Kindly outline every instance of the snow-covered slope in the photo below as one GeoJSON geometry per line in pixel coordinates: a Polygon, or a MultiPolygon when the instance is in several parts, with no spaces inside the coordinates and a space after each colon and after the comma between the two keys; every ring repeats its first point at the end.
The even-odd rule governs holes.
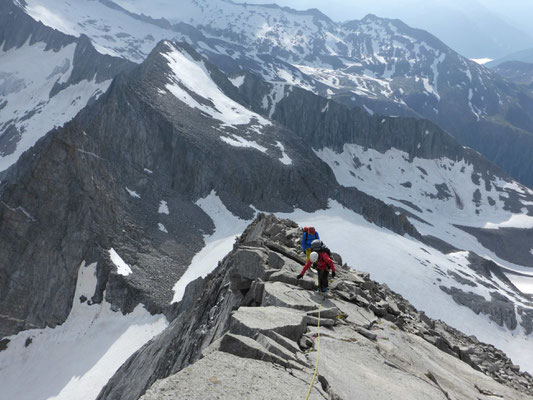
{"type": "Polygon", "coordinates": [[[99,82],[92,80],[85,80],[69,86],[55,94],[50,94],[56,85],[67,82],[72,73],[75,48],[75,42],[56,51],[48,48],[45,42],[37,42],[32,45],[28,42],[19,48],[12,48],[6,51],[0,51],[0,74],[2,78],[1,93],[3,100],[0,109],[0,129],[3,133],[0,137],[0,171],[5,170],[17,160],[22,153],[32,147],[39,138],[52,129],[63,124],[73,118],[90,100],[94,100],[107,89],[111,81],[110,79],[99,82]]]}
{"type": "Polygon", "coordinates": [[[28,0],[25,10],[31,16],[47,25],[74,35],[87,34],[101,52],[121,56],[137,62],[145,58],[156,42],[162,39],[174,39],[186,41],[227,72],[237,74],[244,69],[259,74],[276,86],[264,100],[264,113],[271,115],[277,101],[276,93],[283,93],[283,85],[297,85],[351,106],[361,106],[371,113],[420,116],[431,119],[468,145],[477,149],[524,183],[533,183],[533,169],[524,159],[515,155],[533,147],[533,142],[525,132],[533,132],[533,120],[530,116],[531,94],[498,76],[482,66],[459,55],[427,32],[411,28],[399,21],[380,18],[370,15],[359,21],[335,23],[317,10],[301,12],[272,5],[244,5],[225,0],[208,1],[198,0],[175,1],[161,0],[156,2],[123,0],[86,2],[77,0],[66,3],[58,0],[28,0]],[[487,136],[501,145],[487,146],[487,136]],[[508,136],[513,136],[513,143],[509,143],[508,136]]]}
{"type": "MultiPolygon", "coordinates": [[[[511,270],[533,275],[533,256],[529,248],[525,248],[519,242],[512,248],[512,239],[507,242],[508,251],[502,251],[498,245],[490,246],[475,239],[476,232],[519,229],[525,233],[533,227],[532,207],[533,203],[533,193],[530,189],[511,180],[494,175],[483,176],[472,162],[466,159],[450,159],[445,157],[434,159],[411,157],[408,153],[392,148],[383,153],[354,144],[346,144],[342,152],[338,153],[328,148],[316,152],[333,170],[339,183],[343,185],[356,187],[408,213],[412,222],[422,234],[438,237],[456,248],[474,251],[480,255],[490,258],[511,270]],[[467,235],[463,227],[473,228],[467,235]]],[[[500,240],[505,243],[504,234],[500,240]]]]}
{"type": "Polygon", "coordinates": [[[32,147],[42,136],[55,127],[61,126],[72,118],[91,101],[95,100],[109,87],[112,77],[129,65],[126,61],[103,56],[95,51],[87,37],[74,38],[44,26],[32,19],[8,1],[4,1],[0,6],[0,172],[16,162],[22,153],[32,147]]]}
{"type": "Polygon", "coordinates": [[[5,338],[8,342],[5,350],[0,352],[0,384],[2,388],[1,399],[34,400],[38,399],[77,400],[92,400],[126,359],[143,345],[167,327],[168,323],[164,316],[151,315],[139,305],[132,313],[125,315],[112,311],[109,303],[91,304],[89,299],[95,291],[97,283],[95,263],[87,265],[83,262],[79,269],[77,284],[70,315],[62,325],[52,328],[27,330],[16,335],[5,338]]]}

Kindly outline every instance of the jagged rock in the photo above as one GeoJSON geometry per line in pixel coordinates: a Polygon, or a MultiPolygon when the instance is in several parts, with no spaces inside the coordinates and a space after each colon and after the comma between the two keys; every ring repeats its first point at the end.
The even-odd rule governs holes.
{"type": "Polygon", "coordinates": [[[263,306],[267,306],[288,307],[306,311],[317,309],[318,304],[312,299],[312,292],[305,290],[295,290],[290,286],[281,282],[266,282],[264,289],[262,302],[263,306]]]}
{"type": "Polygon", "coordinates": [[[517,327],[517,321],[513,303],[504,296],[499,293],[495,292],[490,293],[492,300],[488,302],[483,296],[468,292],[468,293],[455,287],[448,288],[441,285],[440,289],[451,295],[455,302],[470,308],[477,314],[481,313],[489,315],[489,318],[501,326],[507,325],[508,328],[512,330],[517,327]]]}
{"type": "Polygon", "coordinates": [[[285,347],[281,345],[273,339],[269,337],[262,334],[259,334],[256,340],[261,346],[271,353],[277,355],[283,359],[292,361],[300,364],[305,367],[307,367],[307,364],[296,357],[295,352],[293,353],[285,347]]]}
{"type": "Polygon", "coordinates": [[[313,290],[316,286],[316,280],[307,276],[307,273],[302,279],[298,280],[296,277],[297,272],[290,272],[286,270],[282,270],[274,273],[267,279],[272,282],[282,282],[284,283],[302,287],[304,289],[309,290],[313,290]]]}
{"type": "Polygon", "coordinates": [[[264,282],[258,281],[253,281],[247,293],[241,302],[241,306],[245,306],[260,305],[262,301],[263,297],[264,287],[264,282]]]}
{"type": "Polygon", "coordinates": [[[320,311],[318,310],[312,310],[307,312],[307,315],[310,316],[318,317],[318,316],[320,312],[321,319],[322,318],[335,319],[341,315],[341,311],[336,307],[322,307],[320,311]]]}
{"type": "Polygon", "coordinates": [[[357,332],[368,339],[375,341],[377,340],[377,335],[363,328],[359,327],[357,327],[356,330],[357,332]]]}
{"type": "MultiPolygon", "coordinates": [[[[220,352],[215,352],[166,379],[159,381],[142,396],[141,400],[162,400],[225,399],[271,399],[274,393],[277,400],[293,400],[297,398],[305,398],[308,389],[307,380],[309,375],[295,370],[290,374],[285,372],[285,369],[276,365],[257,360],[238,357],[228,353],[220,352]]],[[[314,389],[308,399],[315,400],[322,400],[325,398],[314,389]]]]}
{"type": "MultiPolygon", "coordinates": [[[[300,388],[311,379],[317,355],[315,347],[318,339],[318,307],[322,298],[317,294],[287,282],[262,282],[260,277],[253,280],[247,292],[229,290],[230,282],[236,275],[234,261],[242,262],[243,256],[233,257],[237,252],[250,251],[251,241],[247,239],[253,234],[255,246],[265,248],[261,239],[270,224],[281,224],[276,218],[260,216],[208,280],[199,279],[187,288],[186,308],[177,311],[177,318],[166,331],[129,360],[112,381],[113,390],[105,389],[99,399],[137,400],[141,388],[147,388],[158,378],[165,378],[154,384],[144,397],[149,400],[172,398],[202,399],[206,390],[214,390],[222,398],[256,396],[257,391],[239,392],[243,388],[214,387],[226,384],[226,372],[233,382],[256,382],[264,376],[283,387],[288,398],[300,397],[300,388]],[[257,303],[257,294],[263,286],[270,294],[257,303]],[[239,306],[246,298],[252,299],[256,307],[239,306]],[[284,387],[288,376],[297,377],[292,387],[284,387]],[[306,312],[296,308],[309,305],[314,306],[306,312]],[[256,370],[263,374],[259,379],[252,376],[256,370]],[[278,301],[282,307],[267,304],[278,301]],[[304,359],[300,349],[306,351],[304,359]]],[[[335,395],[342,399],[359,398],[381,400],[386,392],[387,398],[400,398],[407,392],[413,399],[442,399],[445,392],[452,398],[475,398],[479,393],[473,384],[506,396],[510,400],[525,400],[531,393],[532,376],[519,372],[502,352],[463,334],[441,322],[430,319],[384,285],[370,284],[372,296],[345,277],[336,286],[355,291],[348,293],[333,288],[321,308],[320,363],[322,377],[312,390],[322,398],[335,395]],[[376,319],[373,313],[354,302],[356,290],[369,297],[365,300],[372,308],[385,310],[395,323],[376,319]],[[341,312],[345,317],[342,323],[336,323],[341,312]],[[434,380],[424,376],[430,370],[434,380]]],[[[268,270],[270,256],[261,257],[264,272],[268,270]]],[[[270,231],[282,237],[282,231],[275,229],[270,231]]]]}
{"type": "Polygon", "coordinates": [[[381,317],[386,317],[388,314],[387,310],[385,307],[377,306],[371,303],[370,308],[374,313],[376,316],[381,317]]]}
{"type": "Polygon", "coordinates": [[[254,338],[260,333],[267,331],[274,331],[292,340],[297,341],[305,331],[306,327],[305,316],[307,315],[302,311],[281,307],[268,306],[264,307],[241,307],[236,311],[232,313],[230,325],[230,332],[235,334],[242,335],[254,338]]]}
{"type": "Polygon", "coordinates": [[[316,317],[307,315],[306,320],[307,325],[312,326],[317,326],[319,325],[323,327],[330,327],[336,325],[337,321],[335,319],[323,318],[321,316],[320,320],[316,317]]]}
{"type": "Polygon", "coordinates": [[[274,331],[266,331],[264,334],[285,348],[290,352],[293,353],[297,353],[299,350],[298,344],[295,342],[281,335],[274,331]]]}
{"type": "Polygon", "coordinates": [[[248,358],[275,363],[284,367],[291,368],[300,368],[293,363],[287,360],[287,356],[285,353],[281,353],[277,347],[276,348],[269,342],[267,343],[268,347],[262,345],[262,343],[245,336],[236,335],[227,333],[220,340],[218,347],[218,351],[226,352],[244,358],[248,358]],[[278,354],[270,352],[269,347],[274,349],[278,354]]]}
{"type": "Polygon", "coordinates": [[[311,348],[314,346],[314,342],[308,337],[305,335],[303,335],[299,340],[298,342],[300,347],[302,350],[306,350],[311,348]]]}

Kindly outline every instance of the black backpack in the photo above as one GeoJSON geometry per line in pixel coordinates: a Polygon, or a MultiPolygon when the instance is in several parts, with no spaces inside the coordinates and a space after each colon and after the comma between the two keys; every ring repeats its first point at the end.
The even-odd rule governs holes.
{"type": "Polygon", "coordinates": [[[328,256],[331,256],[331,252],[329,248],[322,242],[322,244],[320,248],[311,248],[312,251],[319,252],[324,252],[328,254],[328,256]]]}

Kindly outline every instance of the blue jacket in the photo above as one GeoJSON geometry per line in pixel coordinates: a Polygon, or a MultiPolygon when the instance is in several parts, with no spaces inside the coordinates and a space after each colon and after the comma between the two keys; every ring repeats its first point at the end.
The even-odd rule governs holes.
{"type": "Polygon", "coordinates": [[[306,248],[311,248],[311,243],[315,240],[320,239],[317,231],[316,230],[314,235],[311,235],[306,232],[304,232],[302,239],[302,249],[305,253],[306,248]]]}

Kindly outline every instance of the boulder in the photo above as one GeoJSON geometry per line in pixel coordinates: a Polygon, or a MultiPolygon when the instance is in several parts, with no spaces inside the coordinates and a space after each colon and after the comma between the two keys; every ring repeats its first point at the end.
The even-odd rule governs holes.
{"type": "Polygon", "coordinates": [[[263,293],[262,305],[267,306],[272,306],[293,308],[306,311],[318,308],[318,304],[311,298],[313,292],[306,290],[299,290],[294,287],[281,282],[266,282],[263,293]]]}
{"type": "MultiPolygon", "coordinates": [[[[280,352],[278,347],[274,350],[279,354],[275,354],[271,352],[260,343],[248,337],[226,333],[221,339],[217,350],[228,353],[244,358],[248,358],[275,363],[284,367],[291,368],[301,368],[286,359],[286,355],[280,352]]],[[[269,348],[274,348],[270,342],[269,344],[269,348]]]]}
{"type": "Polygon", "coordinates": [[[266,331],[273,331],[294,341],[298,341],[306,329],[305,312],[289,308],[281,307],[267,306],[265,307],[240,307],[237,311],[233,312],[230,321],[230,332],[236,334],[250,337],[255,339],[259,333],[263,333],[266,331]]]}
{"type": "Polygon", "coordinates": [[[307,290],[313,290],[316,286],[315,279],[312,278],[306,275],[303,279],[297,279],[296,277],[299,272],[292,272],[284,269],[282,270],[271,274],[268,280],[272,282],[280,282],[300,287],[307,290]]]}

